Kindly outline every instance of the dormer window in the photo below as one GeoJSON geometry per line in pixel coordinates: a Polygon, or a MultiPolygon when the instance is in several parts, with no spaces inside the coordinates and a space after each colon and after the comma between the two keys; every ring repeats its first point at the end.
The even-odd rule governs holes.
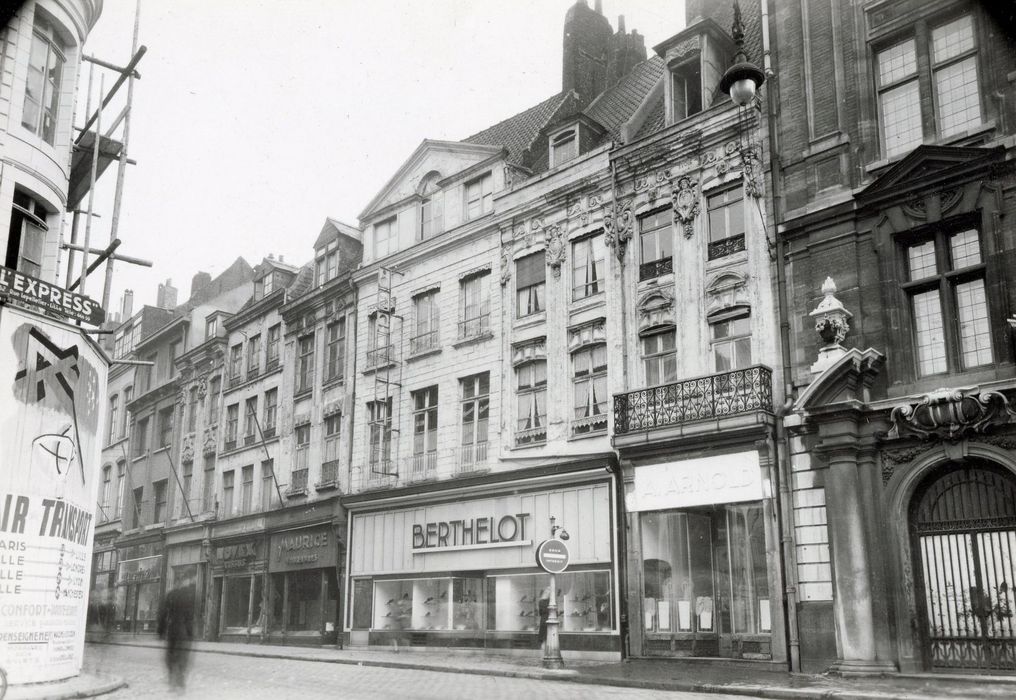
{"type": "Polygon", "coordinates": [[[318,287],[337,276],[338,262],[339,253],[337,249],[338,245],[337,240],[333,240],[327,246],[323,246],[317,250],[315,258],[315,276],[318,287]]]}
{"type": "Polygon", "coordinates": [[[254,297],[256,301],[269,295],[276,287],[275,273],[274,270],[267,273],[267,274],[255,281],[254,288],[254,297]]]}
{"type": "Polygon", "coordinates": [[[575,130],[569,130],[553,137],[551,145],[551,163],[552,167],[556,166],[575,158],[578,154],[578,144],[577,135],[575,130]]]}
{"type": "Polygon", "coordinates": [[[492,208],[492,175],[487,173],[465,184],[465,220],[472,220],[490,212],[492,208]]]}
{"type": "Polygon", "coordinates": [[[702,111],[702,85],[701,68],[697,56],[695,60],[684,63],[672,69],[671,76],[671,106],[674,123],[702,111]]]}

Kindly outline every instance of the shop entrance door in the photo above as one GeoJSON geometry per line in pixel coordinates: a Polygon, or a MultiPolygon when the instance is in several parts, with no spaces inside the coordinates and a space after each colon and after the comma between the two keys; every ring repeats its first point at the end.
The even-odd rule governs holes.
{"type": "Polygon", "coordinates": [[[1016,481],[1011,474],[986,462],[963,465],[950,465],[933,475],[916,491],[910,510],[910,528],[914,559],[918,573],[918,603],[925,665],[930,668],[1016,671],[1016,622],[1013,617],[1016,604],[1013,587],[1016,582],[1016,481]]]}

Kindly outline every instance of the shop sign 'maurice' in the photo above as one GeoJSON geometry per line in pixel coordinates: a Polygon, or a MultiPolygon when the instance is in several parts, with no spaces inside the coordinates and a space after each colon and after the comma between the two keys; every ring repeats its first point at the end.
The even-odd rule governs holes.
{"type": "Polygon", "coordinates": [[[526,537],[526,522],[530,517],[530,513],[520,513],[513,515],[505,515],[500,518],[488,517],[431,522],[424,524],[414,524],[412,530],[412,546],[415,554],[434,549],[454,550],[496,547],[525,546],[533,544],[526,537]]]}

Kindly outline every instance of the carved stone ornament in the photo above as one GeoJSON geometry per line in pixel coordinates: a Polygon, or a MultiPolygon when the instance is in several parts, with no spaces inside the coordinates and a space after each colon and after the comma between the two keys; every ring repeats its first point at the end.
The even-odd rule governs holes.
{"type": "Polygon", "coordinates": [[[881,474],[883,487],[891,480],[897,466],[912,462],[915,458],[931,449],[932,445],[924,443],[913,447],[881,451],[881,474]]]}
{"type": "Polygon", "coordinates": [[[207,374],[202,374],[197,383],[197,396],[199,401],[204,401],[207,394],[208,385],[208,379],[207,374]]]}
{"type": "Polygon", "coordinates": [[[764,194],[764,181],[759,150],[756,146],[747,147],[741,148],[740,153],[741,161],[743,172],[743,183],[746,194],[751,197],[757,199],[761,198],[764,194]]]}
{"type": "Polygon", "coordinates": [[[181,461],[184,463],[193,463],[195,451],[194,444],[194,433],[190,433],[184,436],[181,452],[181,461]]]}
{"type": "Polygon", "coordinates": [[[501,272],[500,277],[501,285],[504,286],[511,280],[512,269],[511,271],[514,245],[512,241],[503,243],[501,250],[501,272]]]}
{"type": "Polygon", "coordinates": [[[616,244],[615,223],[614,219],[613,206],[609,204],[601,207],[602,219],[602,224],[604,231],[604,239],[605,243],[609,248],[613,249],[616,244]]]}
{"type": "Polygon", "coordinates": [[[671,202],[674,214],[674,220],[683,224],[683,230],[686,238],[691,238],[694,232],[693,222],[699,211],[700,207],[698,181],[686,175],[682,175],[673,183],[671,191],[671,202]]]}
{"type": "Polygon", "coordinates": [[[216,453],[218,425],[212,425],[205,428],[203,432],[202,453],[205,457],[216,453]]]}
{"type": "Polygon", "coordinates": [[[566,253],[566,246],[564,227],[557,225],[553,225],[547,229],[546,250],[546,259],[547,263],[551,268],[554,275],[555,279],[560,278],[561,271],[561,267],[564,262],[566,253]]]}
{"type": "Polygon", "coordinates": [[[828,276],[821,287],[824,297],[817,307],[809,315],[815,319],[815,328],[826,346],[836,346],[842,343],[849,329],[849,320],[853,316],[834,295],[837,290],[834,280],[828,276]]]}
{"type": "Polygon", "coordinates": [[[632,211],[632,200],[628,199],[621,202],[616,208],[614,213],[616,254],[619,260],[623,258],[628,243],[632,237],[632,233],[634,217],[632,211]]]}
{"type": "Polygon", "coordinates": [[[877,436],[881,439],[896,439],[912,436],[925,440],[940,439],[948,441],[956,441],[970,435],[983,434],[995,427],[1009,423],[1016,414],[1003,394],[996,391],[982,391],[977,387],[961,388],[943,388],[924,395],[919,401],[896,406],[890,413],[890,431],[877,436]]]}

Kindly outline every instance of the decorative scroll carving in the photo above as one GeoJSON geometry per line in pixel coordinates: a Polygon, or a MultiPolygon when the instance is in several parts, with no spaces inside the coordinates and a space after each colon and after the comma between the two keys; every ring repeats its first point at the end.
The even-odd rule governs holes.
{"type": "Polygon", "coordinates": [[[943,190],[940,194],[940,208],[942,214],[946,214],[958,204],[962,197],[962,189],[956,188],[943,190]]]}
{"type": "Polygon", "coordinates": [[[216,453],[218,425],[212,425],[205,428],[203,432],[202,451],[203,456],[214,455],[216,453]]]}
{"type": "Polygon", "coordinates": [[[194,433],[190,433],[184,436],[181,452],[181,461],[184,463],[193,463],[195,451],[194,444],[194,433]]]}
{"type": "Polygon", "coordinates": [[[996,446],[1005,449],[1012,450],[1016,450],[1016,435],[985,435],[978,438],[976,441],[996,446]]]}
{"type": "Polygon", "coordinates": [[[686,238],[691,238],[694,232],[693,222],[699,211],[700,207],[698,185],[698,181],[688,176],[684,175],[679,177],[672,186],[671,193],[671,201],[674,214],[674,220],[683,224],[683,230],[686,238]]]}
{"type": "Polygon", "coordinates": [[[514,244],[511,240],[502,244],[501,253],[501,271],[500,275],[501,285],[504,286],[510,281],[512,270],[511,271],[514,244]]]}
{"type": "Polygon", "coordinates": [[[890,450],[882,450],[880,453],[882,466],[881,470],[882,483],[884,487],[891,479],[897,466],[909,463],[919,455],[931,449],[933,445],[927,444],[922,444],[913,447],[890,450]]]}
{"type": "Polygon", "coordinates": [[[632,211],[632,198],[620,201],[616,206],[607,205],[603,207],[603,221],[605,242],[608,247],[613,248],[619,260],[623,260],[626,247],[632,235],[633,216],[632,211]]]}
{"type": "Polygon", "coordinates": [[[910,218],[916,220],[924,220],[927,216],[926,202],[922,196],[915,196],[903,204],[902,208],[905,214],[910,218]]]}
{"type": "Polygon", "coordinates": [[[881,439],[897,439],[913,435],[924,440],[941,439],[953,442],[972,434],[983,434],[994,427],[1008,423],[1016,414],[1003,394],[996,391],[981,392],[978,387],[944,388],[926,394],[918,402],[899,405],[890,412],[891,429],[877,436],[881,439]]]}
{"type": "Polygon", "coordinates": [[[755,147],[740,148],[740,154],[743,173],[743,182],[745,193],[752,198],[759,199],[764,195],[764,182],[759,149],[755,147]]]}
{"type": "Polygon", "coordinates": [[[564,262],[566,253],[566,245],[564,227],[555,224],[547,229],[546,249],[545,253],[547,263],[551,268],[554,275],[555,279],[559,278],[561,273],[561,267],[564,262]]]}

